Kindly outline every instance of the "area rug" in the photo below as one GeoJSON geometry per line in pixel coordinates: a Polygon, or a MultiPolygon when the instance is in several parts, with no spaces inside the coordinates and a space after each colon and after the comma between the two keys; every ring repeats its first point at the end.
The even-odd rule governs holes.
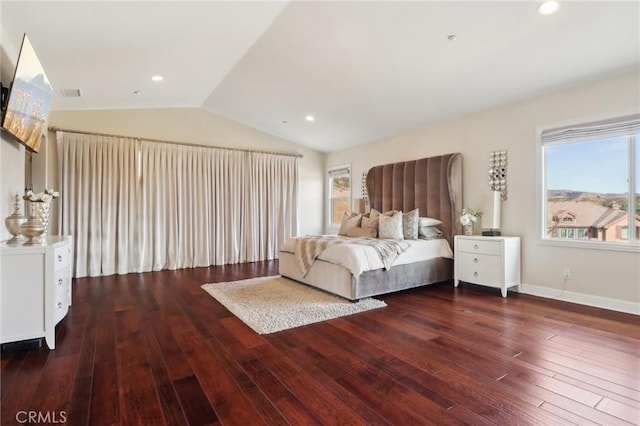
{"type": "Polygon", "coordinates": [[[246,324],[259,334],[267,334],[357,313],[386,306],[385,302],[371,298],[362,299],[357,302],[351,302],[347,300],[296,282],[280,276],[269,276],[238,281],[221,283],[205,284],[201,287],[246,324]]]}

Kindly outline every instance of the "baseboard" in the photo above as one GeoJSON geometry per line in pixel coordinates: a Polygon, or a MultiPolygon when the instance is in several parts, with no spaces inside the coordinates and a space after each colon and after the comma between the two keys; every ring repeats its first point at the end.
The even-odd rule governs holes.
{"type": "Polygon", "coordinates": [[[584,305],[606,309],[621,312],[640,315],[640,304],[626,301],[581,293],[566,291],[562,291],[558,289],[526,284],[521,284],[518,290],[520,293],[570,302],[584,305]]]}

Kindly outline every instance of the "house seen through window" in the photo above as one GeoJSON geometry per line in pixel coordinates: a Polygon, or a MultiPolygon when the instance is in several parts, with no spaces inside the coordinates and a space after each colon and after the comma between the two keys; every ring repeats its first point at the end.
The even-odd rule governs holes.
{"type": "Polygon", "coordinates": [[[608,242],[637,245],[640,238],[640,197],[638,193],[640,189],[640,124],[640,120],[634,117],[542,132],[544,190],[543,195],[544,222],[543,227],[543,239],[558,240],[608,242]]]}
{"type": "Polygon", "coordinates": [[[329,215],[329,225],[340,225],[345,212],[351,212],[351,175],[350,168],[346,166],[329,170],[329,204],[330,208],[329,215]]]}

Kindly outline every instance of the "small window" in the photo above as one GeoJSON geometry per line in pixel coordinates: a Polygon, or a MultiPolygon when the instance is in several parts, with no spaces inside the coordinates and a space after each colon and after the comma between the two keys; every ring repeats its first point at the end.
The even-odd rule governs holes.
{"type": "Polygon", "coordinates": [[[340,226],[344,213],[351,211],[351,174],[350,167],[345,166],[334,168],[329,170],[329,201],[329,226],[340,226]]]}
{"type": "Polygon", "coordinates": [[[630,233],[629,229],[635,230],[640,224],[640,198],[637,194],[640,189],[639,167],[640,159],[640,115],[542,131],[541,137],[543,189],[542,198],[543,240],[573,240],[577,242],[614,243],[621,245],[638,245],[638,231],[630,233]]]}

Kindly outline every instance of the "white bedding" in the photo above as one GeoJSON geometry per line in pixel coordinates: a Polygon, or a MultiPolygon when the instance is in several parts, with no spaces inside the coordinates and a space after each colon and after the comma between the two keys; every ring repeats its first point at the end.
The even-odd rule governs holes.
{"type": "MultiPolygon", "coordinates": [[[[383,263],[372,247],[355,244],[337,244],[329,247],[318,256],[318,259],[345,267],[356,277],[366,271],[380,269],[384,267],[383,263]]],[[[453,253],[446,239],[434,239],[432,240],[404,240],[403,242],[409,245],[408,249],[397,257],[392,266],[413,263],[439,257],[449,258],[453,258],[453,253]]],[[[294,253],[294,245],[293,240],[289,240],[279,249],[285,252],[294,253]]]]}

